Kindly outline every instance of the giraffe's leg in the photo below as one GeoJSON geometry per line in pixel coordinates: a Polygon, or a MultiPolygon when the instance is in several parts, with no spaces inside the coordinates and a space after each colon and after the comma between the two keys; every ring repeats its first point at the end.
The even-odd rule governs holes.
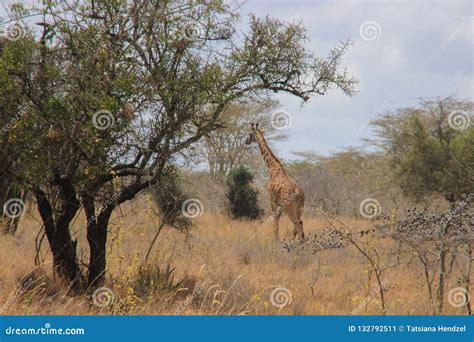
{"type": "Polygon", "coordinates": [[[302,214],[303,212],[303,206],[299,206],[297,209],[297,212],[298,216],[297,216],[299,224],[299,238],[303,240],[305,237],[304,231],[303,228],[302,214]]]}
{"type": "Polygon", "coordinates": [[[281,212],[276,215],[275,214],[274,221],[274,237],[276,242],[280,242],[279,229],[279,221],[281,216],[281,212]]]}
{"type": "Polygon", "coordinates": [[[279,232],[279,221],[282,213],[282,209],[272,197],[271,199],[272,215],[274,218],[274,237],[277,243],[278,242],[280,241],[279,232]]]}
{"type": "Polygon", "coordinates": [[[300,239],[303,240],[305,239],[305,236],[303,226],[303,222],[300,217],[299,223],[298,234],[300,239]]]}
{"type": "Polygon", "coordinates": [[[288,211],[287,213],[294,226],[293,233],[293,237],[294,239],[298,238],[302,240],[304,239],[303,223],[301,219],[302,210],[301,210],[295,206],[291,206],[288,211]]]}

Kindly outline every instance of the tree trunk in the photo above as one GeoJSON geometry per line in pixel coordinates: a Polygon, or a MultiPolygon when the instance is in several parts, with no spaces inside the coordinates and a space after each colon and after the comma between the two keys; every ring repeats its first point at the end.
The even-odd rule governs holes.
{"type": "Polygon", "coordinates": [[[445,281],[446,263],[446,258],[447,252],[446,247],[444,242],[443,241],[440,249],[439,260],[438,284],[437,294],[438,312],[440,315],[443,313],[444,299],[445,281]]]}
{"type": "Polygon", "coordinates": [[[83,275],[76,258],[76,248],[77,242],[72,240],[69,228],[71,222],[79,208],[77,199],[75,197],[75,193],[70,193],[61,197],[64,210],[55,223],[52,207],[44,192],[38,188],[33,191],[37,201],[38,210],[42,218],[46,234],[53,257],[53,268],[55,273],[61,278],[68,282],[71,290],[75,293],[80,293],[83,289],[83,275]]]}
{"type": "MultiPolygon", "coordinates": [[[[90,248],[90,256],[88,272],[88,288],[93,289],[102,285],[105,279],[106,265],[106,246],[109,221],[112,213],[116,206],[135,197],[141,191],[156,183],[156,180],[139,183],[138,182],[124,188],[119,194],[111,195],[103,204],[96,215],[94,195],[98,192],[91,191],[82,194],[82,203],[86,214],[87,222],[87,237],[90,248]]],[[[158,172],[163,171],[164,163],[157,167],[158,172]]]]}
{"type": "MultiPolygon", "coordinates": [[[[466,290],[467,294],[470,294],[469,293],[470,289],[471,269],[472,261],[473,261],[472,254],[472,248],[470,243],[468,243],[467,246],[467,251],[468,257],[466,273],[464,276],[464,283],[466,290]]],[[[471,302],[470,297],[471,296],[467,295],[467,299],[466,308],[467,314],[471,316],[472,315],[471,302]]]]}
{"type": "MultiPolygon", "coordinates": [[[[438,314],[443,314],[445,288],[446,276],[446,259],[448,252],[448,246],[445,241],[445,237],[449,230],[451,225],[451,221],[449,220],[441,229],[439,234],[440,240],[438,266],[439,264],[438,277],[437,302],[438,302],[438,314]]],[[[454,196],[451,200],[450,208],[452,213],[455,209],[455,199],[454,196]]]]}
{"type": "Polygon", "coordinates": [[[100,213],[96,217],[94,201],[92,197],[85,196],[83,199],[83,205],[86,213],[87,221],[87,238],[90,250],[90,255],[88,273],[88,288],[93,289],[103,285],[105,279],[106,265],[106,252],[107,232],[109,220],[114,207],[114,206],[111,202],[100,209],[100,213]]]}
{"type": "Polygon", "coordinates": [[[94,223],[88,225],[87,232],[87,237],[90,248],[90,256],[88,272],[88,288],[95,288],[100,286],[104,283],[106,267],[106,252],[107,230],[107,225],[94,223]]]}

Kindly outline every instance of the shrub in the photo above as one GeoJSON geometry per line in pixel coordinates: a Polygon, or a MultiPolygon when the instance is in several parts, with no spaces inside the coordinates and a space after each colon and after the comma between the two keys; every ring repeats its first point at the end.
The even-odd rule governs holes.
{"type": "Polygon", "coordinates": [[[155,185],[150,187],[149,189],[152,195],[154,201],[158,209],[158,214],[164,224],[174,227],[180,230],[186,231],[191,225],[189,218],[182,216],[182,205],[188,196],[183,189],[180,182],[180,178],[176,168],[172,166],[168,166],[163,172],[159,182],[155,185]]]}
{"type": "Polygon", "coordinates": [[[243,218],[250,219],[257,219],[262,215],[263,211],[258,204],[258,191],[250,186],[254,177],[250,171],[242,165],[230,172],[227,182],[228,189],[227,194],[230,215],[234,218],[239,219],[243,218]]]}

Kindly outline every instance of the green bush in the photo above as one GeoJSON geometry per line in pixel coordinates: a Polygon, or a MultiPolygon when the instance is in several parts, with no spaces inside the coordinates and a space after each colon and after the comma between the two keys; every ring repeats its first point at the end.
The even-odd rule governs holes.
{"type": "Polygon", "coordinates": [[[258,205],[258,191],[250,186],[254,177],[250,171],[243,166],[239,166],[230,173],[228,177],[227,184],[228,189],[227,194],[230,215],[234,218],[239,219],[243,218],[248,219],[257,219],[262,215],[263,211],[258,205]]]}

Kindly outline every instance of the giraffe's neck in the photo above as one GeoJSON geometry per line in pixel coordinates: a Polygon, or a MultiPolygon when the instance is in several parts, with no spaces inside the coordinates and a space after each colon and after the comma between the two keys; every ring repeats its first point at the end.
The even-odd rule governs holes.
{"type": "Polygon", "coordinates": [[[262,155],[268,170],[270,177],[271,178],[276,175],[281,173],[286,174],[285,170],[282,163],[280,161],[273,153],[269,147],[262,133],[258,129],[256,132],[256,138],[262,155]]]}

